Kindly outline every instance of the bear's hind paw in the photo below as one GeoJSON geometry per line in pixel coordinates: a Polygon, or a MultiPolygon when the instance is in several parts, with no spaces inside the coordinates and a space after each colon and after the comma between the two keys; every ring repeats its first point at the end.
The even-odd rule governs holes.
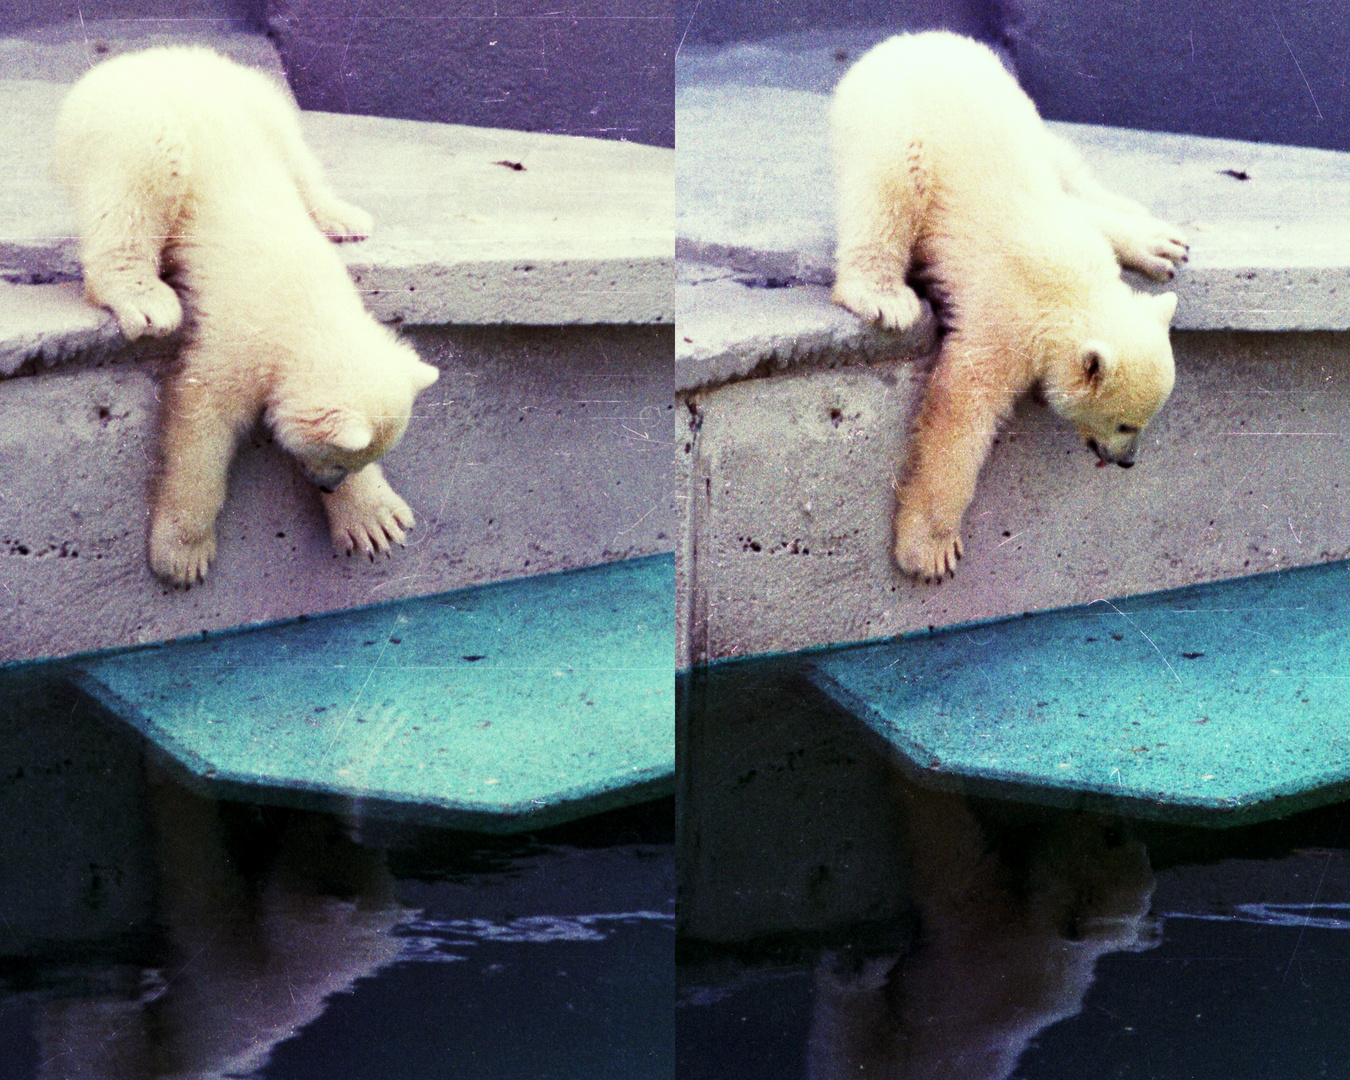
{"type": "Polygon", "coordinates": [[[369,213],[349,203],[335,199],[310,209],[310,214],[317,227],[334,242],[358,241],[369,237],[373,227],[373,218],[369,213]]]}
{"type": "Polygon", "coordinates": [[[908,328],[918,321],[922,313],[921,302],[913,290],[903,285],[893,292],[877,289],[869,283],[844,277],[836,283],[832,295],[833,302],[851,311],[868,322],[877,324],[886,329],[901,330],[908,328]]]}

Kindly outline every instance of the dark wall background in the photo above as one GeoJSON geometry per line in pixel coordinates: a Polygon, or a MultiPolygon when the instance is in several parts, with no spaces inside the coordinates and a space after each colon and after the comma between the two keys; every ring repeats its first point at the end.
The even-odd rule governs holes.
{"type": "Polygon", "coordinates": [[[413,0],[31,0],[0,0],[0,34],[75,34],[95,22],[102,34],[234,25],[267,33],[275,42],[299,102],[304,108],[625,140],[674,147],[674,57],[679,27],[673,0],[413,0]]]}
{"type": "Polygon", "coordinates": [[[998,32],[1002,21],[997,0],[680,0],[682,20],[687,28],[686,41],[709,44],[719,44],[811,30],[865,27],[893,27],[897,32],[944,28],[986,40],[998,32]]]}
{"type": "Polygon", "coordinates": [[[1024,85],[1047,118],[1350,150],[1350,0],[844,0],[835,4],[825,0],[679,0],[689,42],[716,44],[810,30],[882,27],[896,31],[947,28],[1005,46],[1024,85]]]}
{"type": "Polygon", "coordinates": [[[1118,0],[1020,0],[1008,13],[1006,27],[1022,83],[1049,118],[1350,150],[1350,5],[1343,0],[1118,0]]]}
{"type": "Polygon", "coordinates": [[[359,0],[268,0],[266,23],[278,46],[299,102],[305,108],[628,140],[664,146],[674,146],[674,54],[678,36],[673,0],[582,0],[551,5],[540,0],[388,0],[375,4],[359,0]]]}

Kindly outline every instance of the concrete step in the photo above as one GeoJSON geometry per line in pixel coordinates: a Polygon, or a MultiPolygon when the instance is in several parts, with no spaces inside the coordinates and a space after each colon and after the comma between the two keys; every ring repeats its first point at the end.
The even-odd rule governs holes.
{"type": "MultiPolygon", "coordinates": [[[[1174,329],[1321,330],[1350,328],[1350,216],[1350,156],[1342,152],[1054,122],[1049,126],[1080,149],[1097,177],[1111,189],[1142,202],[1159,217],[1183,225],[1191,241],[1190,260],[1173,286],[1179,297],[1174,329]]],[[[827,94],[730,84],[684,86],[676,96],[681,126],[678,178],[677,243],[681,257],[796,283],[824,285],[833,281],[833,188],[827,144],[827,94]]],[[[681,299],[681,311],[697,306],[697,298],[681,299]]]]}
{"type": "Polygon", "coordinates": [[[688,509],[679,549],[681,663],[792,651],[1083,603],[1346,557],[1350,552],[1350,420],[1350,214],[1350,154],[1080,125],[1051,125],[1080,147],[1102,182],[1185,227],[1192,241],[1190,260],[1170,286],[1180,297],[1173,338],[1179,376],[1172,398],[1148,430],[1138,468],[1101,470],[1069,428],[1029,399],[1018,406],[986,465],[962,534],[966,554],[954,581],[918,588],[894,570],[889,549],[894,487],[937,330],[930,315],[905,335],[879,332],[831,305],[832,186],[826,141],[828,63],[812,52],[802,61],[811,89],[801,89],[772,65],[767,81],[725,57],[684,66],[679,92],[676,380],[688,410],[684,442],[688,509]]]}
{"type": "Polygon", "coordinates": [[[406,547],[374,562],[334,555],[318,493],[261,430],[245,440],[235,460],[225,508],[218,522],[219,554],[205,585],[175,592],[152,577],[146,561],[147,517],[157,452],[156,362],[68,363],[42,374],[0,382],[0,661],[67,655],[348,608],[672,550],[677,510],[672,457],[671,326],[422,328],[405,331],[404,338],[441,371],[439,382],[421,395],[404,441],[383,459],[384,471],[418,518],[406,547]]]}
{"type": "Polygon", "coordinates": [[[193,787],[215,797],[361,814],[477,831],[505,833],[534,829],[671,794],[674,783],[672,650],[673,560],[659,555],[568,573],[541,576],[268,627],[202,637],[78,661],[75,680],[92,698],[143,734],[193,787]]]}

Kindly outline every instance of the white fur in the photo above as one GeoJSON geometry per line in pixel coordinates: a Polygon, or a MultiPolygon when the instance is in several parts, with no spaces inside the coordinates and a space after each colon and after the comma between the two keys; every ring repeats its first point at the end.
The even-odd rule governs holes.
{"type": "Polygon", "coordinates": [[[437,372],[371,317],[329,240],[358,239],[371,229],[369,214],[336,198],[302,139],[296,110],[287,95],[267,77],[201,48],[162,48],[116,58],[94,68],[69,92],[58,122],[54,172],[70,193],[78,217],[86,291],[91,301],[112,309],[128,339],[171,334],[184,321],[180,293],[188,308],[188,334],[177,367],[164,383],[161,470],[149,540],[151,568],[175,585],[202,581],[215,551],[214,521],[223,504],[227,470],[239,436],[262,416],[309,477],[323,488],[334,542],[341,551],[386,552],[414,524],[411,510],[387,485],[375,461],[401,438],[415,395],[435,381],[437,372]]]}
{"type": "Polygon", "coordinates": [[[1120,279],[1119,264],[1168,280],[1187,253],[1185,238],[1140,206],[1097,186],[1074,150],[1047,130],[1032,104],[990,49],[946,32],[893,37],[866,54],[841,80],[831,110],[839,213],[835,302],[886,327],[903,328],[919,317],[920,301],[908,282],[922,276],[942,303],[948,332],[911,440],[908,472],[899,492],[895,524],[895,557],[902,571],[930,581],[952,572],[961,552],[959,528],[998,425],[1020,393],[1039,382],[1053,408],[1072,421],[1102,459],[1131,465],[1139,433],[1170,394],[1174,373],[1168,331],[1176,296],[1149,297],[1135,292],[1120,279]]]}

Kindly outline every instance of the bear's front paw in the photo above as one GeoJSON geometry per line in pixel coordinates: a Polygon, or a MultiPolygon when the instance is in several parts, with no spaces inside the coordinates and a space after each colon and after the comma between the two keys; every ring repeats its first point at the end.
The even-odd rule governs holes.
{"type": "Polygon", "coordinates": [[[922,312],[921,302],[913,290],[901,284],[896,291],[887,291],[877,288],[870,282],[850,277],[842,277],[835,285],[832,296],[834,303],[846,308],[868,322],[875,323],[886,329],[903,330],[917,322],[922,312]]]}
{"type": "Polygon", "coordinates": [[[373,227],[373,218],[369,213],[353,205],[340,200],[335,199],[312,208],[310,212],[312,218],[319,229],[335,242],[354,241],[365,239],[370,235],[373,227]]]}
{"type": "Polygon", "coordinates": [[[217,545],[213,527],[203,532],[183,528],[169,516],[160,516],[154,521],[149,540],[150,565],[156,575],[175,586],[185,588],[203,582],[216,553],[217,545]]]}
{"type": "Polygon", "coordinates": [[[162,281],[156,280],[135,293],[109,300],[108,304],[118,321],[124,335],[131,342],[142,336],[163,337],[173,333],[182,323],[183,315],[181,303],[173,289],[162,281]]]}
{"type": "Polygon", "coordinates": [[[329,520],[331,536],[335,551],[349,556],[358,552],[373,561],[377,553],[390,557],[393,543],[403,547],[405,540],[405,531],[415,526],[414,514],[406,503],[388,484],[374,466],[368,466],[361,472],[350,477],[333,493],[325,493],[323,497],[329,520]]]}
{"type": "Polygon", "coordinates": [[[963,551],[957,528],[948,528],[933,521],[925,515],[902,511],[895,516],[894,559],[902,572],[923,582],[939,582],[945,576],[953,576],[963,551]]]}

